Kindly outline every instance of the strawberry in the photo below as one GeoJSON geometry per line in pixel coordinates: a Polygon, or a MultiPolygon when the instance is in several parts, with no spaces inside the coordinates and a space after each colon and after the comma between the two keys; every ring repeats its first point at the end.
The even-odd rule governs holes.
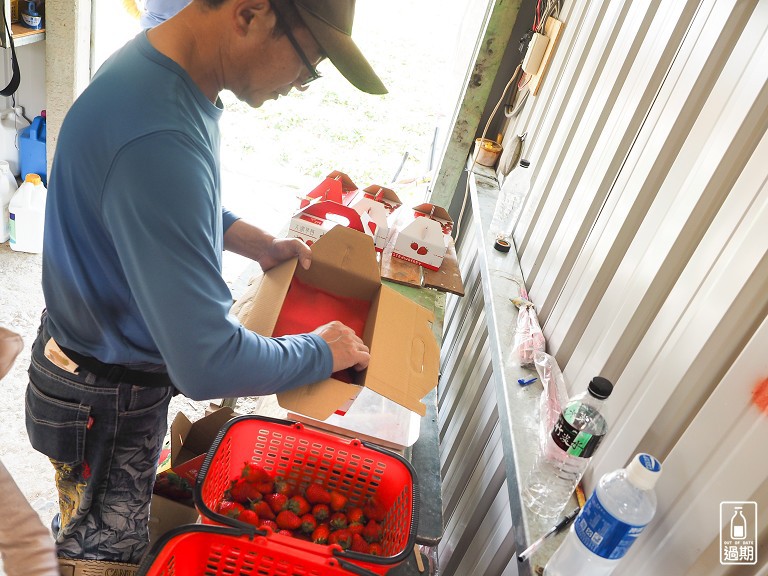
{"type": "Polygon", "coordinates": [[[365,541],[363,537],[358,534],[352,534],[350,550],[365,553],[369,553],[370,549],[370,544],[365,541]]]}
{"type": "Polygon", "coordinates": [[[308,502],[312,504],[330,504],[330,493],[325,488],[318,484],[312,483],[305,489],[305,496],[308,502]]]}
{"type": "Polygon", "coordinates": [[[253,509],[260,519],[273,520],[275,519],[275,515],[269,505],[265,501],[261,501],[253,504],[253,509]]]}
{"type": "Polygon", "coordinates": [[[330,514],[330,510],[327,504],[315,504],[312,509],[312,513],[319,522],[323,522],[329,518],[330,514]]]}
{"type": "Polygon", "coordinates": [[[381,523],[385,518],[386,514],[386,510],[375,496],[368,499],[368,500],[363,507],[363,511],[366,517],[370,520],[374,520],[381,523]]]}
{"type": "Polygon", "coordinates": [[[330,533],[330,530],[327,524],[319,524],[312,533],[311,536],[312,541],[318,544],[327,544],[330,533]]]}
{"type": "Polygon", "coordinates": [[[258,527],[262,529],[268,529],[275,533],[279,531],[279,528],[275,521],[271,520],[261,520],[258,527]]]}
{"type": "Polygon", "coordinates": [[[254,484],[262,482],[271,482],[273,477],[263,468],[254,464],[246,462],[241,472],[241,477],[247,481],[254,484]]]}
{"type": "Polygon", "coordinates": [[[219,504],[218,508],[218,512],[223,515],[232,518],[237,518],[244,508],[241,504],[230,500],[222,500],[219,504]]]}
{"type": "Polygon", "coordinates": [[[249,509],[245,509],[238,515],[237,520],[256,526],[259,524],[259,518],[257,513],[249,509]]]}
{"type": "Polygon", "coordinates": [[[381,544],[379,543],[370,543],[369,548],[369,554],[377,556],[383,556],[383,548],[381,544]]]}
{"type": "Polygon", "coordinates": [[[362,509],[358,507],[353,507],[355,508],[350,508],[347,512],[348,523],[358,523],[365,524],[367,520],[365,517],[362,509]]]}
{"type": "Polygon", "coordinates": [[[292,497],[288,500],[287,507],[289,509],[299,516],[309,513],[311,509],[309,502],[304,497],[296,495],[292,497]]]}
{"type": "Polygon", "coordinates": [[[298,516],[293,512],[289,510],[283,510],[278,514],[276,518],[276,522],[279,528],[287,530],[296,530],[301,526],[302,522],[299,516],[298,516]]]}
{"type": "Polygon", "coordinates": [[[265,495],[265,500],[274,513],[277,514],[285,509],[288,501],[288,497],[282,494],[273,493],[265,495]]]}
{"type": "Polygon", "coordinates": [[[351,545],[352,537],[350,533],[346,530],[341,529],[331,533],[328,538],[328,544],[338,544],[344,550],[348,549],[351,545]]]}
{"type": "Polygon", "coordinates": [[[256,485],[241,478],[232,482],[228,491],[233,500],[242,504],[246,505],[252,502],[257,502],[262,500],[262,493],[256,489],[256,485]]]}
{"type": "Polygon", "coordinates": [[[343,510],[347,503],[347,497],[340,493],[334,490],[330,491],[330,506],[331,510],[338,512],[343,510]]]}
{"type": "Polygon", "coordinates": [[[284,536],[292,537],[294,536],[292,532],[289,530],[285,529],[281,529],[276,533],[284,536]]]}
{"type": "Polygon", "coordinates": [[[275,493],[282,494],[289,498],[295,493],[295,489],[287,480],[279,476],[274,479],[274,483],[273,490],[275,493]]]}
{"type": "Polygon", "coordinates": [[[346,528],[348,523],[346,515],[342,512],[337,512],[331,515],[329,523],[333,530],[341,530],[346,528]]]}
{"type": "Polygon", "coordinates": [[[317,521],[312,514],[307,513],[301,516],[301,524],[300,528],[303,533],[309,534],[313,532],[317,526],[317,521]]]}
{"type": "Polygon", "coordinates": [[[352,534],[358,534],[362,535],[365,525],[361,523],[357,522],[352,522],[354,523],[350,523],[347,527],[347,530],[352,534]]]}
{"type": "Polygon", "coordinates": [[[378,542],[381,540],[382,534],[382,529],[380,525],[374,520],[370,520],[366,525],[363,531],[363,536],[369,543],[378,542]]]}

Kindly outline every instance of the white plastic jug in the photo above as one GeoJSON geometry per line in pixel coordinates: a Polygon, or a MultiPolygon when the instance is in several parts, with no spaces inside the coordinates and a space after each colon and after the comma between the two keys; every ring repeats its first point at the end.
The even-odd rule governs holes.
{"type": "Polygon", "coordinates": [[[13,250],[34,253],[42,253],[43,243],[43,232],[47,191],[38,174],[28,174],[25,179],[12,198],[9,205],[10,233],[10,246],[13,250]]]}
{"type": "Polygon", "coordinates": [[[2,207],[2,223],[0,226],[0,242],[4,242],[9,241],[10,233],[9,206],[10,202],[18,187],[16,180],[10,170],[9,163],[0,159],[0,204],[2,207]]]}

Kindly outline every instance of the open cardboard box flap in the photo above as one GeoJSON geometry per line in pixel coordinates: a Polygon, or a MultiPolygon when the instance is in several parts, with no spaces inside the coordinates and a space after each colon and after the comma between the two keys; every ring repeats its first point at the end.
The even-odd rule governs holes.
{"type": "Polygon", "coordinates": [[[371,303],[363,338],[372,353],[368,369],[357,374],[356,382],[350,384],[332,378],[276,395],[282,408],[320,420],[324,420],[355,399],[362,385],[421,415],[425,414],[425,407],[421,400],[437,383],[439,350],[431,329],[432,313],[381,283],[373,242],[370,237],[337,225],[312,246],[312,264],[309,271],[297,266],[294,259],[268,271],[250,286],[236,307],[238,317],[245,327],[265,336],[271,335],[294,273],[304,283],[341,296],[368,299],[371,303]]]}

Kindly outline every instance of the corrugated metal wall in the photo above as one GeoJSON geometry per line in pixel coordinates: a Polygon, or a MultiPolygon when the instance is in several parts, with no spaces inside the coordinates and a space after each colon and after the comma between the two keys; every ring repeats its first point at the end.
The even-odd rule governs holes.
{"type": "MultiPolygon", "coordinates": [[[[768,1],[711,0],[678,2],[606,0],[565,3],[561,16],[566,26],[541,90],[510,123],[506,138],[528,131],[524,155],[531,160],[532,189],[513,236],[530,293],[537,307],[549,345],[573,390],[582,390],[593,375],[602,374],[617,384],[608,408],[613,427],[585,480],[589,490],[602,472],[623,466],[636,451],[647,451],[664,460],[664,472],[658,488],[659,512],[652,528],[640,539],[615,574],[732,574],[719,560],[720,501],[756,500],[760,532],[768,532],[768,459],[764,445],[768,432],[768,417],[752,403],[752,390],[768,376],[768,59],[768,1]]],[[[768,574],[768,551],[764,546],[757,567],[737,567],[739,574],[768,574]]]]}

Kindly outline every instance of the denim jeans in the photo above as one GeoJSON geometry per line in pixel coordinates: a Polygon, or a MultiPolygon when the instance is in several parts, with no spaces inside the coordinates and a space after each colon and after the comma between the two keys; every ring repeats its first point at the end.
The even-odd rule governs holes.
{"type": "Polygon", "coordinates": [[[26,427],[32,446],[50,459],[54,467],[61,514],[61,527],[55,540],[59,557],[139,563],[148,548],[148,523],[150,503],[159,455],[166,432],[168,407],[173,391],[170,387],[141,387],[119,382],[114,383],[84,371],[74,374],[60,368],[45,357],[44,348],[50,336],[45,328],[45,315],[33,347],[26,396],[26,427]]]}

